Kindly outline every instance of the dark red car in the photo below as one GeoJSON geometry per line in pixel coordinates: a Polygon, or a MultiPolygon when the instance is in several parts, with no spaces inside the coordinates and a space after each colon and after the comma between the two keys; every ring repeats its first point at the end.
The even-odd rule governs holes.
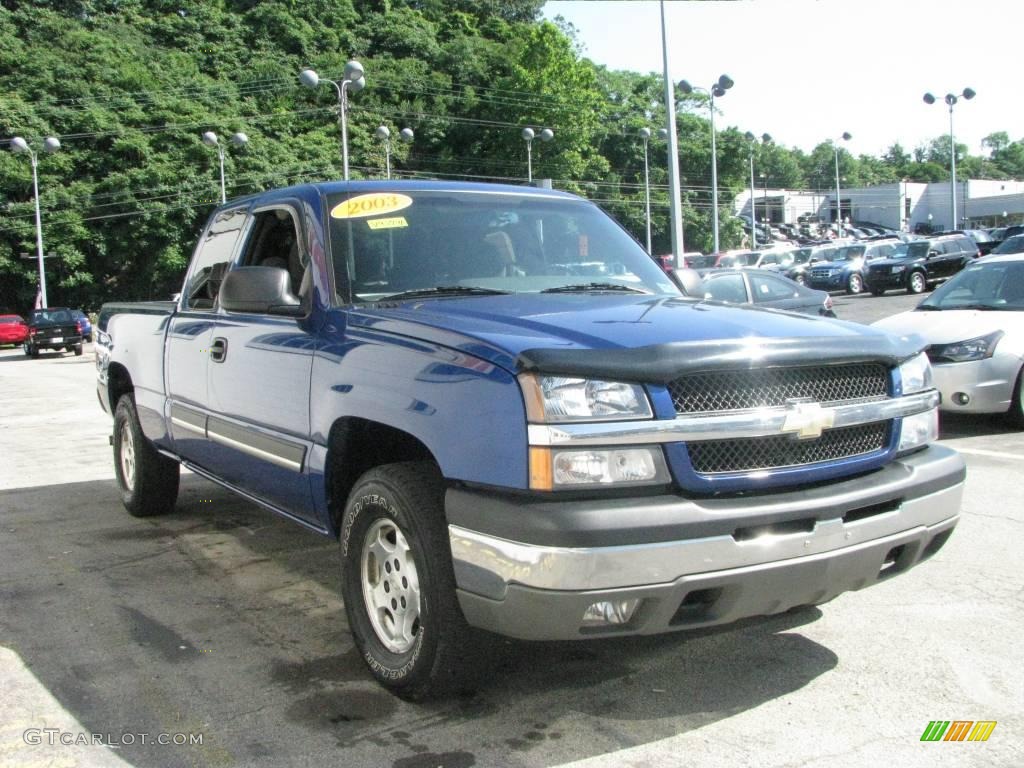
{"type": "Polygon", "coordinates": [[[11,344],[16,346],[22,344],[27,340],[29,333],[28,326],[23,318],[17,315],[0,315],[0,345],[11,344]]]}

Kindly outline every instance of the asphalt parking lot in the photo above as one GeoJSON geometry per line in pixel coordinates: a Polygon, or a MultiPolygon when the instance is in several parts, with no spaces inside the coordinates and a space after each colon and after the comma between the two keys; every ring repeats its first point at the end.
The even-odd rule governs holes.
{"type": "MultiPolygon", "coordinates": [[[[371,680],[348,635],[336,585],[336,546],[191,475],[184,475],[177,511],[168,517],[140,521],[124,513],[116,489],[109,445],[110,421],[95,402],[93,355],[28,357],[5,348],[0,359],[0,765],[105,765],[164,766],[331,765],[415,768],[593,766],[1018,766],[1024,764],[1024,587],[1019,553],[1024,517],[1024,436],[994,418],[943,418],[942,440],[963,451],[969,467],[962,521],[939,555],[904,576],[821,606],[699,633],[617,641],[546,644],[501,642],[486,655],[492,669],[475,695],[424,705],[408,704],[387,694],[371,680]],[[931,720],[987,720],[999,723],[984,743],[922,743],[919,738],[931,720]],[[102,734],[117,747],[26,743],[25,731],[44,727],[74,734],[102,734]],[[142,734],[201,734],[202,745],[140,743],[142,734]]],[[[920,298],[896,295],[835,297],[839,318],[865,322],[912,307],[920,298]]]]}

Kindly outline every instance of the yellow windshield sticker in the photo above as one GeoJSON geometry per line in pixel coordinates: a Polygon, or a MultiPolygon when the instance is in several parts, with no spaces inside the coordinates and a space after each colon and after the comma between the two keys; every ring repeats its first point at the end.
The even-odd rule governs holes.
{"type": "Polygon", "coordinates": [[[369,193],[350,198],[334,207],[331,211],[331,217],[337,219],[345,219],[362,218],[397,212],[413,204],[412,198],[406,195],[393,193],[369,193]]]}
{"type": "Polygon", "coordinates": [[[406,220],[403,216],[367,220],[367,224],[371,230],[377,230],[397,228],[403,228],[409,226],[406,220]]]}

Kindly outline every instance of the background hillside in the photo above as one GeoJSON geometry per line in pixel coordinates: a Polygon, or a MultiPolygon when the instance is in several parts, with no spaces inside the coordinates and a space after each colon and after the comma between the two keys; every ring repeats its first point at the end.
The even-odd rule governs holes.
{"type": "MultiPolygon", "coordinates": [[[[24,312],[36,294],[35,262],[17,258],[36,249],[29,159],[6,152],[10,137],[22,136],[38,150],[46,136],[59,136],[63,151],[39,158],[45,249],[60,256],[47,263],[49,302],[92,308],[109,299],[164,297],[177,288],[197,232],[219,197],[217,153],[200,142],[203,131],[214,130],[224,142],[238,130],[251,139],[245,149],[227,149],[228,197],[293,183],[342,177],[334,89],[304,90],[296,77],[303,67],[313,67],[325,78],[340,79],[346,59],[357,58],[366,70],[367,89],[352,96],[349,126],[353,177],[383,176],[384,148],[373,136],[378,125],[415,130],[413,144],[392,143],[396,175],[522,181],[526,174],[521,127],[551,127],[555,141],[534,144],[534,174],[599,202],[642,239],[643,229],[643,153],[637,130],[665,125],[659,77],[606,70],[581,57],[569,27],[538,20],[543,0],[203,0],[84,0],[77,2],[0,2],[0,308],[24,312]]],[[[710,248],[710,149],[706,107],[698,94],[678,101],[687,248],[710,248]]],[[[942,138],[909,152],[896,145],[882,158],[853,157],[841,149],[842,173],[850,185],[904,179],[927,181],[947,178],[948,140],[942,138]]],[[[829,188],[833,175],[833,146],[825,142],[809,154],[775,145],[757,147],[755,161],[772,187],[829,188]]],[[[1024,176],[1024,144],[995,132],[989,158],[959,157],[963,177],[1024,176]]],[[[723,208],[747,182],[748,146],[741,126],[720,132],[719,163],[723,208]]],[[[655,252],[668,252],[665,144],[651,140],[655,252]]],[[[739,221],[724,217],[722,247],[740,241],[739,221]]]]}

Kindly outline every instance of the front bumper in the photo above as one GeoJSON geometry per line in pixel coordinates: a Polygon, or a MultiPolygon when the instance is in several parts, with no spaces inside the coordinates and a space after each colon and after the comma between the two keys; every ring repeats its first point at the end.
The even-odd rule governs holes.
{"type": "Polygon", "coordinates": [[[868,586],[912,567],[940,549],[958,521],[965,471],[961,457],[946,447],[934,446],[863,476],[794,491],[749,497],[686,499],[674,496],[571,502],[531,502],[457,489],[447,492],[449,531],[460,604],[469,624],[522,639],[564,639],[617,634],[649,634],[728,623],[749,616],[776,613],[798,605],[823,602],[843,592],[868,586]],[[583,614],[594,602],[640,600],[639,606],[626,624],[583,628],[583,614]]]}
{"type": "Polygon", "coordinates": [[[907,277],[909,273],[905,270],[896,273],[873,271],[865,272],[865,286],[869,289],[882,290],[905,289],[907,284],[907,277]]]}
{"type": "Polygon", "coordinates": [[[819,275],[812,273],[805,273],[805,284],[809,287],[814,289],[831,291],[845,289],[847,276],[844,272],[829,276],[819,275]]]}
{"type": "Polygon", "coordinates": [[[932,369],[936,388],[941,392],[942,398],[940,409],[947,412],[972,413],[1003,413],[1009,410],[1017,377],[1021,368],[1021,360],[1012,355],[997,355],[984,360],[955,363],[932,363],[932,369]],[[966,395],[970,399],[964,404],[962,395],[966,395]]]}

